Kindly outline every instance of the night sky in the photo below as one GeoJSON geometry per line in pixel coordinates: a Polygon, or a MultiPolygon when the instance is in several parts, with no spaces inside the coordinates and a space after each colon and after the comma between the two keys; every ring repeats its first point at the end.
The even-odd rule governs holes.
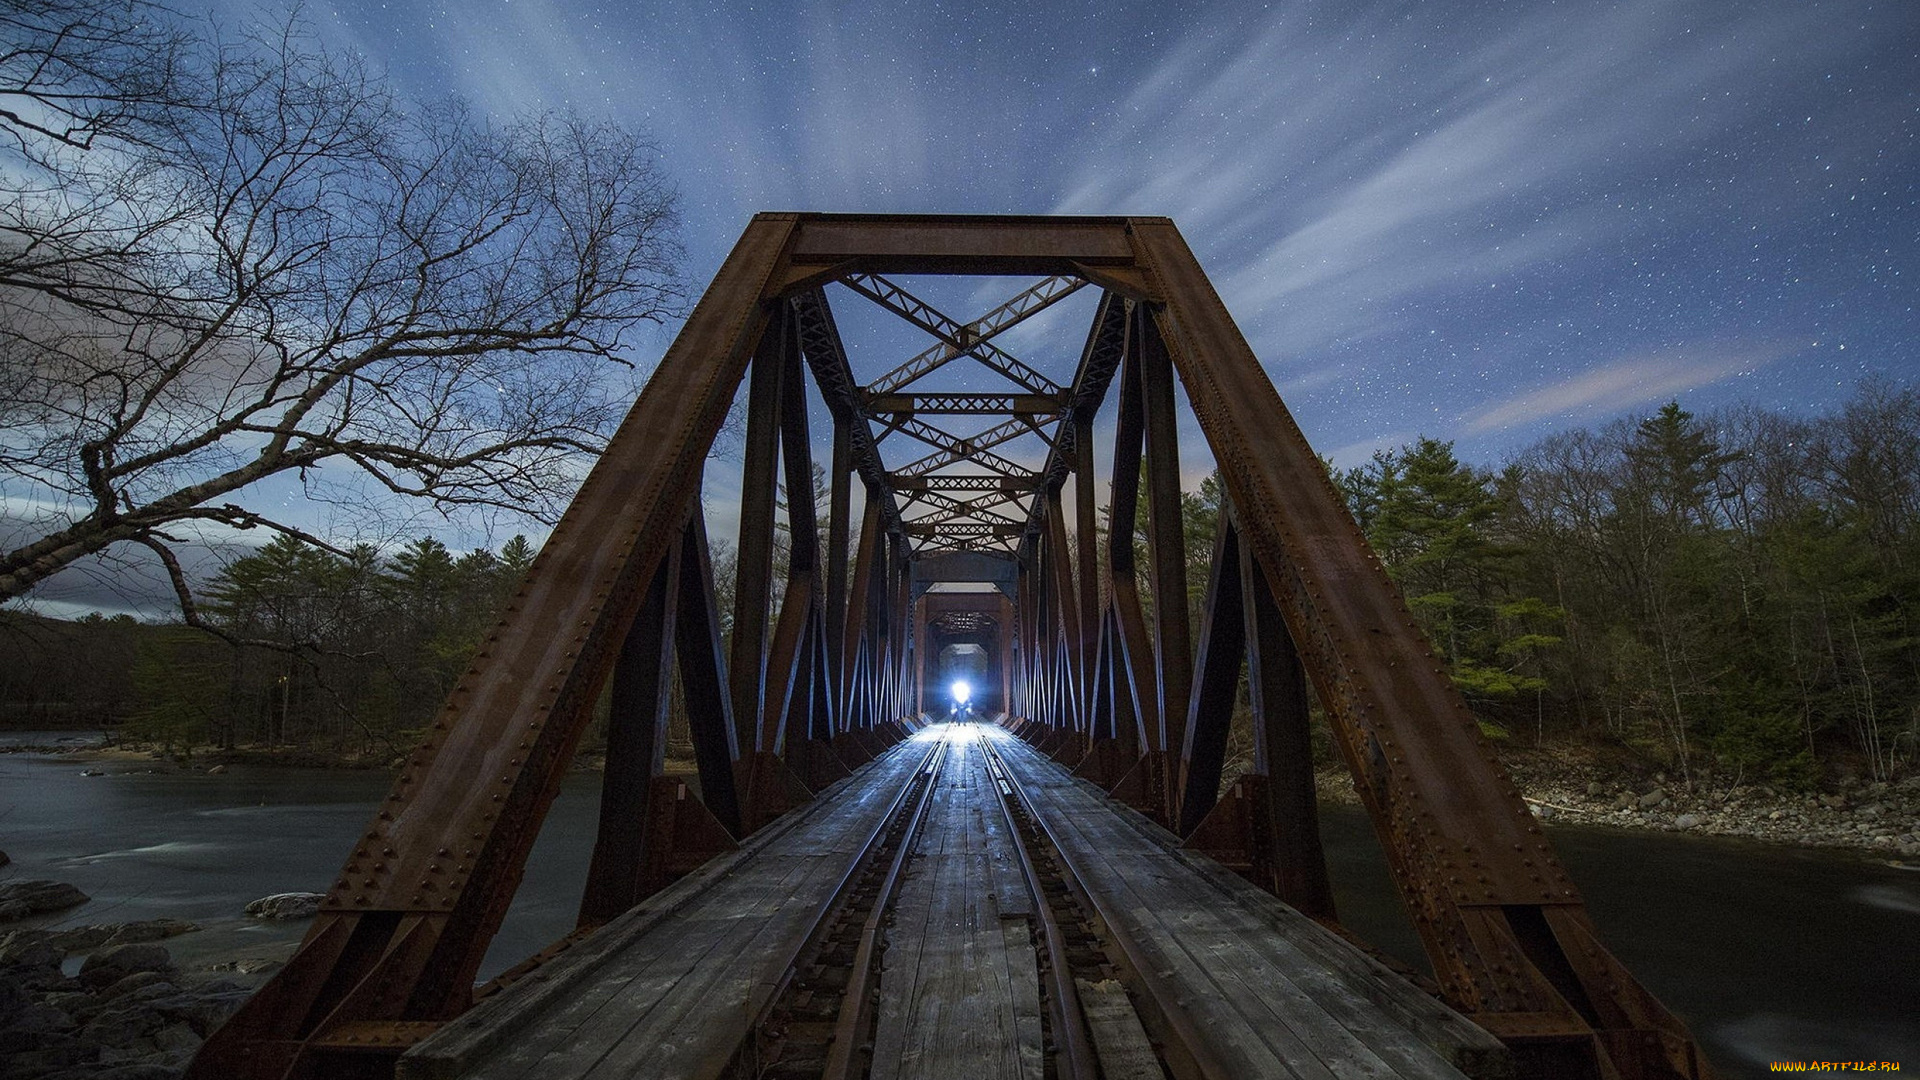
{"type": "MultiPolygon", "coordinates": [[[[1424,434],[1455,441],[1461,458],[1487,467],[1549,433],[1647,414],[1672,397],[1698,414],[1742,402],[1806,416],[1836,407],[1869,374],[1911,385],[1920,368],[1920,3],[1688,0],[1622,3],[964,3],[755,3],[602,5],[533,0],[307,5],[308,26],[328,45],[357,50],[413,100],[459,95],[499,118],[564,109],[650,131],[681,195],[690,283],[702,288],[754,211],[1149,214],[1176,220],[1316,449],[1346,467],[1424,434]]],[[[1072,377],[1092,290],[1001,342],[1058,381],[1072,377]]],[[[866,380],[926,345],[883,312],[838,297],[857,375],[866,380]]],[[[135,610],[165,609],[161,580],[137,584],[120,564],[52,583],[39,594],[50,614],[126,606],[108,594],[149,593],[135,610]]],[[[971,319],[1025,283],[926,283],[952,316],[971,319]]],[[[462,549],[544,529],[520,521],[465,528],[424,511],[412,520],[462,549]]],[[[265,484],[250,500],[320,530],[295,478],[265,484]]],[[[223,34],[286,17],[283,7],[225,0],[208,18],[223,34]]],[[[729,466],[722,455],[707,478],[716,535],[730,533],[729,466]]],[[[1190,417],[1182,453],[1190,487],[1211,463],[1190,417]]],[[[663,332],[631,357],[644,371],[670,340],[663,332]]],[[[921,390],[1005,388],[959,377],[921,390]]]]}
{"type": "Polygon", "coordinates": [[[364,53],[414,96],[455,92],[498,114],[558,107],[645,126],[683,194],[692,279],[703,283],[755,210],[1168,214],[1180,225],[1316,448],[1346,465],[1421,433],[1456,440],[1463,457],[1488,464],[1549,432],[1647,411],[1673,396],[1697,412],[1740,401],[1806,413],[1834,406],[1870,371],[1906,383],[1920,370],[1920,4],[1699,1],[1600,3],[833,4],[595,5],[515,0],[454,5],[391,3],[308,9],[319,31],[364,53]]]}

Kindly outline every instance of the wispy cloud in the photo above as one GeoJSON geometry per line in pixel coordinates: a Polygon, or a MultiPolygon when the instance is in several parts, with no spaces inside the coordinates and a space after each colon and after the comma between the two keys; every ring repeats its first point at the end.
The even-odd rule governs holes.
{"type": "Polygon", "coordinates": [[[1340,446],[1327,453],[1326,457],[1338,468],[1349,468],[1364,464],[1376,452],[1400,447],[1412,442],[1420,433],[1410,429],[1405,429],[1386,433],[1340,446]]]}
{"type": "Polygon", "coordinates": [[[1463,293],[1627,238],[1648,225],[1608,204],[1610,184],[1666,165],[1761,106],[1761,95],[1726,91],[1788,56],[1796,67],[1819,63],[1841,46],[1836,35],[1816,33],[1816,13],[1773,5],[1695,35],[1696,8],[1646,0],[1574,16],[1557,7],[1495,26],[1458,25],[1439,32],[1485,38],[1435,41],[1436,26],[1426,18],[1349,17],[1332,5],[1294,5],[1249,35],[1195,35],[1145,77],[1112,124],[1098,126],[1077,153],[1085,164],[1057,208],[1063,212],[1132,211],[1174,214],[1205,249],[1227,301],[1248,329],[1300,350],[1378,333],[1410,300],[1463,293]],[[1434,53],[1454,53],[1451,63],[1434,64],[1434,53]]]}
{"type": "Polygon", "coordinates": [[[1730,346],[1714,343],[1626,357],[1571,378],[1546,385],[1495,404],[1467,418],[1462,429],[1469,434],[1479,434],[1526,425],[1547,418],[1570,416],[1599,408],[1615,412],[1704,387],[1732,376],[1749,374],[1799,352],[1799,346],[1778,342],[1730,346]]]}

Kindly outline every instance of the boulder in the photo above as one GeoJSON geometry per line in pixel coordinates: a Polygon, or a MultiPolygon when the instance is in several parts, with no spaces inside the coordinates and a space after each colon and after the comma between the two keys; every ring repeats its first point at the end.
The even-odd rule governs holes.
{"type": "Polygon", "coordinates": [[[214,980],[186,992],[151,1000],[147,1005],[169,1019],[184,1022],[203,1037],[219,1026],[251,996],[254,991],[228,980],[214,980]]]}
{"type": "Polygon", "coordinates": [[[77,1018],[91,1015],[97,1011],[98,1000],[94,995],[80,991],[70,991],[45,994],[41,1000],[77,1018]]]}
{"type": "Polygon", "coordinates": [[[35,915],[75,907],[92,899],[76,887],[65,883],[39,880],[0,882],[0,922],[22,919],[35,915]]]}
{"type": "MultiPolygon", "coordinates": [[[[31,931],[42,936],[45,942],[65,954],[83,953],[108,946],[156,941],[201,929],[198,925],[186,920],[163,918],[128,923],[91,925],[56,931],[31,931]]],[[[5,939],[0,941],[0,954],[8,947],[5,939]]],[[[12,937],[31,932],[17,931],[12,937]]]]}
{"type": "Polygon", "coordinates": [[[1637,807],[1643,810],[1655,808],[1668,801],[1668,793],[1662,788],[1656,788],[1651,791],[1639,797],[1637,801],[1637,807]]]}
{"type": "Polygon", "coordinates": [[[106,986],[100,990],[98,996],[101,1001],[113,1000],[145,987],[161,984],[171,986],[171,977],[167,972],[160,970],[144,970],[131,973],[106,986]]]}
{"type": "Polygon", "coordinates": [[[185,1022],[177,1022],[156,1032],[152,1037],[161,1050],[171,1052],[196,1050],[204,1040],[185,1022]]]}
{"type": "MultiPolygon", "coordinates": [[[[8,1017],[27,1006],[33,1000],[28,988],[5,974],[0,974],[0,1018],[8,1017]]],[[[4,1024],[4,1020],[0,1020],[0,1024],[4,1024]]]]}
{"type": "Polygon", "coordinates": [[[127,1007],[107,1010],[92,1019],[80,1032],[80,1037],[86,1042],[103,1047],[125,1047],[146,1037],[166,1025],[166,1017],[143,1003],[127,1007]]]}
{"type": "Polygon", "coordinates": [[[248,903],[245,912],[252,917],[276,920],[289,920],[309,918],[316,916],[325,894],[306,892],[290,892],[267,896],[248,903]]]}
{"type": "Polygon", "coordinates": [[[135,1061],[126,1065],[122,1065],[86,1074],[90,1080],[179,1080],[180,1068],[175,1065],[158,1065],[149,1061],[135,1061]]]}
{"type": "Polygon", "coordinates": [[[1674,823],[1677,828],[1684,829],[1691,829],[1700,826],[1704,820],[1701,816],[1694,814],[1682,814],[1677,817],[1674,823]]]}
{"type": "Polygon", "coordinates": [[[54,942],[48,932],[39,930],[19,930],[0,938],[0,966],[34,968],[57,967],[64,956],[64,951],[54,942]]]}
{"type": "Polygon", "coordinates": [[[12,1012],[11,1018],[6,1024],[6,1030],[34,1034],[71,1031],[76,1025],[74,1019],[60,1009],[48,1004],[37,1002],[30,1002],[12,1012]]]}
{"type": "Polygon", "coordinates": [[[71,1068],[93,1060],[97,1051],[74,1036],[57,1034],[42,1036],[36,1049],[15,1053],[5,1060],[12,1071],[7,1076],[35,1077],[44,1076],[57,1070],[71,1068]]]}
{"type": "Polygon", "coordinates": [[[199,926],[191,921],[168,918],[156,919],[104,926],[108,933],[103,944],[110,946],[158,941],[199,930],[199,926]]]}
{"type": "Polygon", "coordinates": [[[79,975],[81,982],[95,988],[109,986],[130,975],[141,972],[168,971],[172,966],[169,951],[163,946],[149,942],[108,947],[90,955],[83,962],[79,975]]]}
{"type": "Polygon", "coordinates": [[[274,971],[285,965],[282,960],[268,957],[247,957],[213,964],[209,970],[217,972],[229,972],[241,975],[251,975],[274,971]]]}

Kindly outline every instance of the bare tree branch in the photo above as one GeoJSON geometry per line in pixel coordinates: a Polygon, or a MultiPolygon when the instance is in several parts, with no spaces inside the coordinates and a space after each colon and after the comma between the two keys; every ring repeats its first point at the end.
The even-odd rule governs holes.
{"type": "Polygon", "coordinates": [[[494,126],[454,102],[418,106],[398,101],[353,59],[320,50],[293,23],[226,42],[187,35],[165,9],[134,2],[59,5],[47,0],[0,0],[0,25],[23,43],[0,56],[0,216],[0,492],[61,508],[37,533],[0,556],[0,601],[18,596],[84,557],[127,542],[151,547],[169,524],[198,520],[318,538],[236,500],[265,478],[320,467],[355,470],[387,490],[448,511],[485,506],[551,518],[624,411],[631,388],[625,351],[634,328],[675,318],[683,307],[674,197],[649,143],[627,131],[554,115],[494,126]],[[163,49],[165,71],[136,76],[137,50],[163,49]]]}

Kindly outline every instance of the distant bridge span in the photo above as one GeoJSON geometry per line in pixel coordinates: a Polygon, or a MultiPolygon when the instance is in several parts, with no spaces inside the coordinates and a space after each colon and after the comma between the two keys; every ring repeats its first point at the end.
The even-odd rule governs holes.
{"type": "Polygon", "coordinates": [[[1240,1076],[1375,1073],[1676,1078],[1712,1075],[1688,1032],[1601,944],[1580,895],[1183,239],[1168,219],[759,214],[739,240],[343,866],[300,950],[202,1049],[190,1077],[796,1075],[1240,1076]],[[1390,869],[1436,974],[1443,1009],[1308,920],[1338,927],[1318,837],[1308,738],[1309,682],[1381,839],[1390,869]],[[600,823],[576,933],[478,990],[474,981],[597,700],[611,684],[612,714],[600,823]],[[1218,464],[1225,495],[1198,621],[1189,616],[1178,441],[1182,390],[1218,464]],[[699,492],[712,445],[743,386],[746,421],[732,612],[719,610],[699,492]],[[835,317],[834,297],[891,312],[932,342],[893,367],[857,372],[835,317]],[[629,1041],[653,1022],[665,1041],[558,1064],[581,1043],[554,1034],[613,970],[628,989],[591,1007],[629,1041]],[[1031,284],[968,322],[940,310],[916,275],[1016,276],[1031,284]],[[1006,926],[993,985],[939,958],[981,946],[910,927],[978,923],[983,911],[1006,926]],[[1076,307],[1091,316],[1072,372],[1017,358],[1076,307]],[[777,495],[813,491],[808,375],[832,425],[825,528],[811,499],[777,495]],[[1252,704],[1253,769],[1221,789],[1233,705],[1244,676],[1252,704]],[[1027,741],[972,737],[941,688],[952,671],[970,675],[976,710],[1027,741]],[[672,703],[687,715],[698,776],[663,769],[672,703]],[[958,1043],[913,1018],[924,998],[977,1035],[958,1043]],[[1202,921],[1247,912],[1189,967],[1202,921]],[[715,960],[690,961],[690,918],[702,919],[715,960]],[[1096,441],[1105,441],[1106,518],[1097,497],[1096,441]],[[1103,521],[1144,523],[1144,558],[1132,530],[1103,531],[1103,521]],[[784,866],[769,893],[740,892],[784,866]],[[1015,861],[1025,874],[983,882],[1015,861]]]}

